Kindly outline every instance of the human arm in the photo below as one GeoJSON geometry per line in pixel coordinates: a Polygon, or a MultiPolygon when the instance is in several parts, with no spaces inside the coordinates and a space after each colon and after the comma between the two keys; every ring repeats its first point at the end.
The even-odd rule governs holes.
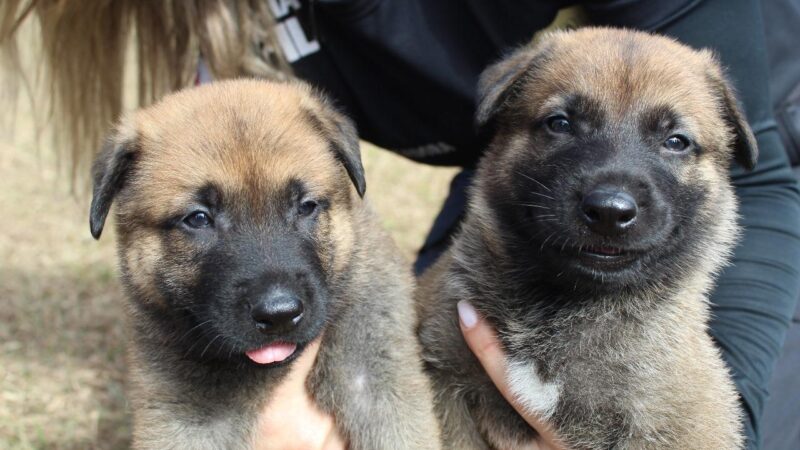
{"type": "Polygon", "coordinates": [[[346,445],[336,429],[333,417],[329,414],[323,412],[316,406],[307,389],[306,382],[316,360],[321,340],[316,340],[309,345],[294,363],[286,379],[272,392],[270,400],[259,416],[256,446],[259,450],[289,450],[293,449],[314,450],[344,450],[346,445]]]}

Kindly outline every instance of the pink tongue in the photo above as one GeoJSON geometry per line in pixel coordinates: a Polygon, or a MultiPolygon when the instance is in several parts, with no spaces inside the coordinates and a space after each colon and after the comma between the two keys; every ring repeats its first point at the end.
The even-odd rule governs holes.
{"type": "Polygon", "coordinates": [[[296,349],[296,344],[284,343],[273,343],[258,349],[247,351],[246,354],[251,360],[259,364],[268,364],[283,361],[294,353],[296,349]]]}

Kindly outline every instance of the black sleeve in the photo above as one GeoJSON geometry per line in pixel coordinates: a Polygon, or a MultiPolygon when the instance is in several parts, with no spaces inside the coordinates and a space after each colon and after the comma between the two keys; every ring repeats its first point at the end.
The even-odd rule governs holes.
{"type": "MultiPolygon", "coordinates": [[[[713,318],[709,329],[731,370],[747,415],[745,424],[749,448],[759,448],[759,422],[767,395],[767,386],[775,363],[778,358],[800,288],[800,193],[788,163],[771,111],[763,21],[760,2],[751,0],[704,0],[685,3],[682,9],[661,17],[660,23],[651,23],[657,31],[673,36],[690,46],[712,48],[720,58],[737,90],[757,139],[760,152],[757,168],[749,173],[736,166],[731,173],[740,201],[740,221],[744,228],[743,238],[735,251],[733,264],[723,272],[711,297],[713,318]]],[[[655,4],[667,4],[671,2],[617,1],[602,7],[588,7],[594,23],[611,22],[609,11],[616,9],[615,24],[639,28],[634,11],[641,3],[644,12],[655,4]]]]}

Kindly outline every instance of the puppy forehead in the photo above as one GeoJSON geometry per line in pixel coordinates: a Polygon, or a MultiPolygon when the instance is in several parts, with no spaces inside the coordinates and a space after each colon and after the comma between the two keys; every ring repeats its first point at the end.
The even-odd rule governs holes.
{"type": "Polygon", "coordinates": [[[604,29],[588,29],[567,33],[555,34],[545,41],[544,61],[532,71],[523,89],[533,114],[540,115],[559,105],[569,96],[579,95],[600,105],[609,120],[630,118],[631,111],[643,112],[668,106],[690,120],[695,121],[698,128],[709,127],[716,118],[717,101],[708,79],[708,71],[715,64],[709,53],[693,50],[668,38],[638,32],[604,29]]]}
{"type": "Polygon", "coordinates": [[[137,163],[138,179],[142,181],[137,187],[141,194],[164,199],[164,209],[170,208],[172,203],[186,202],[198,191],[211,184],[228,196],[246,192],[253,201],[262,202],[273,193],[283,191],[292,180],[302,180],[306,189],[318,192],[330,188],[339,174],[337,162],[329,148],[330,142],[315,125],[313,115],[320,114],[318,104],[299,89],[280,89],[264,90],[259,81],[242,87],[238,82],[232,85],[193,90],[143,111],[134,119],[141,155],[137,163]]]}

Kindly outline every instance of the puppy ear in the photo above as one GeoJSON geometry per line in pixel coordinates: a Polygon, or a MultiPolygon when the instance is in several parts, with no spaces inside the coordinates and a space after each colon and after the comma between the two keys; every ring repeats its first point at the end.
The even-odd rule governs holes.
{"type": "Polygon", "coordinates": [[[734,88],[718,68],[709,72],[708,76],[715,90],[720,102],[722,115],[728,125],[734,133],[733,147],[735,160],[747,170],[751,170],[755,167],[758,157],[758,152],[757,143],[755,138],[744,114],[737,100],[734,88]]]}
{"type": "Polygon", "coordinates": [[[365,172],[362,163],[360,151],[360,145],[357,131],[351,120],[336,113],[337,117],[334,118],[335,133],[331,138],[331,147],[337,157],[344,166],[348,174],[360,197],[363,198],[366,188],[365,172]]]}
{"type": "Polygon", "coordinates": [[[107,139],[103,147],[96,157],[92,167],[93,193],[89,214],[91,234],[95,239],[99,239],[103,230],[104,224],[111,207],[113,200],[122,187],[133,165],[137,150],[137,145],[133,139],[125,139],[118,134],[107,139]]]}
{"type": "MultiPolygon", "coordinates": [[[[546,56],[548,46],[545,41],[537,44],[529,44],[519,48],[508,56],[485,69],[480,77],[478,87],[478,104],[475,121],[478,128],[483,128],[498,114],[502,111],[507,103],[514,98],[520,85],[529,71],[535,68],[538,62],[546,56]]],[[[543,38],[546,42],[549,35],[543,38]]]]}
{"type": "Polygon", "coordinates": [[[340,113],[323,98],[322,102],[324,111],[322,115],[316,113],[312,110],[307,110],[307,115],[313,126],[321,132],[330,142],[330,149],[345,168],[359,196],[363,198],[366,188],[365,172],[362,164],[358,134],[354,124],[350,119],[340,113]]]}

